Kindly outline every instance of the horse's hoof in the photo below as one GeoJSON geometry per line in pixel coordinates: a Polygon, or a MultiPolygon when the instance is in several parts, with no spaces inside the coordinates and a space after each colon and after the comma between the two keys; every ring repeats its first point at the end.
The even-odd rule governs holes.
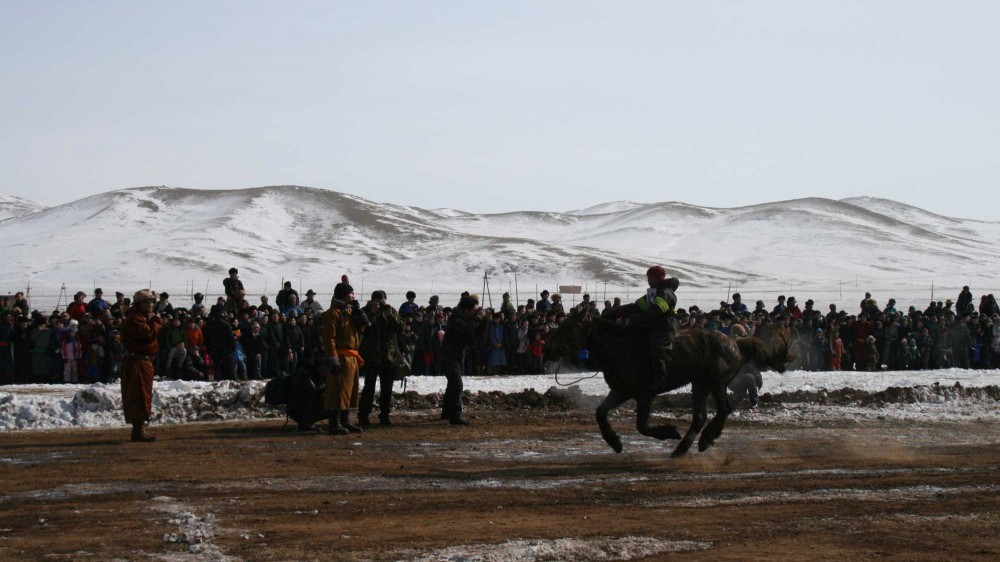
{"type": "Polygon", "coordinates": [[[713,443],[713,441],[704,440],[700,440],[698,446],[698,448],[699,452],[703,452],[712,447],[713,443]]]}
{"type": "Polygon", "coordinates": [[[616,435],[614,436],[604,436],[605,440],[608,444],[615,452],[620,454],[623,450],[623,445],[619,437],[616,435]]]}
{"type": "Polygon", "coordinates": [[[676,439],[678,440],[682,438],[682,436],[679,432],[676,427],[670,426],[666,432],[666,439],[676,439]]]}
{"type": "Polygon", "coordinates": [[[682,440],[671,454],[671,457],[676,458],[683,456],[689,449],[692,443],[688,440],[682,440]]]}

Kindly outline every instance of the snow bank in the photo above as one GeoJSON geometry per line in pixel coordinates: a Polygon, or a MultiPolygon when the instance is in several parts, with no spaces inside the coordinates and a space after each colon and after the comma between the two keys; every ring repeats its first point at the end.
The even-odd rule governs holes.
{"type": "MultiPolygon", "coordinates": [[[[1000,370],[948,370],[862,373],[847,372],[823,373],[795,371],[783,374],[765,373],[763,392],[772,395],[771,406],[762,401],[762,410],[741,415],[787,419],[830,417],[917,419],[955,419],[1000,418],[1000,407],[993,392],[969,392],[950,389],[957,383],[963,388],[985,388],[1000,385],[1000,370]],[[883,392],[892,388],[913,389],[906,392],[883,392]]],[[[93,384],[89,385],[20,385],[0,387],[0,430],[44,429],[66,427],[123,426],[120,385],[93,384]]],[[[237,382],[233,381],[209,382],[158,381],[154,384],[153,421],[158,424],[278,417],[284,417],[283,410],[269,407],[263,403],[264,381],[237,382]]],[[[554,386],[570,386],[584,397],[602,397],[608,392],[601,375],[593,373],[570,374],[522,376],[464,377],[465,390],[473,395],[492,393],[512,394],[531,389],[543,394],[554,386]]],[[[424,396],[444,393],[445,377],[407,377],[405,390],[424,396]]]]}

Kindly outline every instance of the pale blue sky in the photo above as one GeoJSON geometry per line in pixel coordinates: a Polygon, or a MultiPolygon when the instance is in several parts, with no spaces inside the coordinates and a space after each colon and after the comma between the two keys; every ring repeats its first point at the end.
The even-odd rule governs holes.
{"type": "Polygon", "coordinates": [[[668,201],[726,207],[811,196],[835,198],[864,195],[890,198],[952,216],[999,220],[1000,145],[1000,3],[895,1],[679,2],[477,2],[29,1],[1,0],[0,7],[0,190],[52,205],[126,186],[165,185],[212,189],[294,184],[334,189],[385,202],[486,212],[575,209],[613,200],[668,201]]]}

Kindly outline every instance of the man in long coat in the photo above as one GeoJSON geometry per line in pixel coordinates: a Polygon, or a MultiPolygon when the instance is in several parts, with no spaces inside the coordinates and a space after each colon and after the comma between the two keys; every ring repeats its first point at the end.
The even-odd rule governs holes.
{"type": "Polygon", "coordinates": [[[151,418],[152,393],[154,372],[153,359],[159,351],[158,336],[164,324],[163,320],[155,311],[157,296],[152,290],[144,289],[134,294],[132,307],[128,313],[120,331],[126,352],[123,363],[121,381],[122,405],[126,422],[132,425],[131,441],[136,442],[152,442],[156,437],[144,431],[144,425],[151,418]]]}
{"type": "Polygon", "coordinates": [[[350,409],[359,407],[359,378],[360,368],[364,364],[359,351],[362,333],[370,323],[356,300],[353,288],[344,274],[341,282],[336,285],[330,308],[322,315],[323,359],[320,366],[326,376],[326,382],[323,404],[325,409],[329,411],[329,426],[328,430],[331,435],[342,435],[351,432],[361,432],[360,428],[351,424],[349,420],[350,409]]]}

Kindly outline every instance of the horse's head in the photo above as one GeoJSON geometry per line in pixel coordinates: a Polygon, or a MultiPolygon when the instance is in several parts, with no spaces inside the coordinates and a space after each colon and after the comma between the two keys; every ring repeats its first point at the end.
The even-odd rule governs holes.
{"type": "Polygon", "coordinates": [[[770,343],[771,349],[771,360],[768,366],[780,373],[784,373],[788,367],[797,357],[791,351],[791,347],[790,342],[787,336],[780,332],[772,338],[770,343]]]}
{"type": "Polygon", "coordinates": [[[589,329],[590,317],[589,312],[584,313],[574,310],[565,319],[554,331],[550,332],[544,350],[546,357],[555,360],[568,356],[575,357],[580,349],[584,349],[589,329]]]}

